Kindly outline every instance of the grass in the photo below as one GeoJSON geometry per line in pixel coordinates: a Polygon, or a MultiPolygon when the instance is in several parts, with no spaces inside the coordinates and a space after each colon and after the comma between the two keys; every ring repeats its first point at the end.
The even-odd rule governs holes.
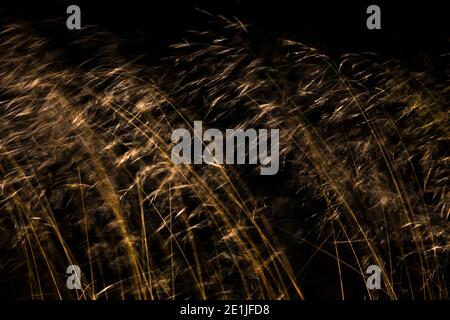
{"type": "Polygon", "coordinates": [[[385,61],[374,54],[349,54],[335,60],[313,47],[291,40],[279,40],[270,56],[255,53],[246,27],[240,22],[222,18],[223,28],[214,32],[194,32],[187,41],[173,46],[173,55],[150,67],[120,56],[117,43],[109,35],[87,29],[75,44],[92,55],[84,63],[74,63],[67,59],[67,48],[56,48],[52,40],[36,33],[22,22],[2,25],[0,47],[1,108],[0,147],[0,226],[5,240],[0,243],[1,263],[14,290],[14,298],[43,299],[302,299],[315,296],[306,282],[317,283],[316,291],[340,300],[359,295],[366,299],[448,299],[449,204],[448,111],[448,85],[432,72],[412,72],[396,61],[385,61]],[[272,178],[261,178],[257,166],[174,165],[170,159],[172,130],[181,127],[189,128],[196,119],[213,128],[280,128],[280,175],[272,178]],[[382,269],[383,290],[365,290],[366,268],[373,263],[382,269]],[[72,264],[78,264],[83,272],[82,290],[67,290],[65,269],[72,264]],[[312,266],[325,260],[325,274],[312,266]],[[321,284],[326,277],[333,278],[333,288],[321,284]]]}

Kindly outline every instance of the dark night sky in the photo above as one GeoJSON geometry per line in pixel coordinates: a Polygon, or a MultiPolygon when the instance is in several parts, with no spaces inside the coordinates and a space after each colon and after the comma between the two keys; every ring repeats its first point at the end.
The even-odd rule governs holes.
{"type": "Polygon", "coordinates": [[[235,16],[245,23],[251,23],[250,32],[254,38],[263,43],[285,35],[323,49],[332,54],[351,52],[372,51],[391,57],[409,59],[422,52],[433,57],[448,52],[448,17],[444,1],[370,1],[282,0],[275,1],[237,0],[146,1],[140,0],[114,1],[85,1],[71,0],[47,1],[41,3],[18,0],[9,5],[1,4],[0,14],[7,17],[23,17],[35,21],[58,18],[64,20],[66,16],[65,11],[69,4],[78,4],[82,8],[82,25],[98,25],[124,38],[131,38],[143,35],[159,48],[164,48],[169,44],[182,40],[187,29],[209,30],[211,25],[208,17],[195,9],[200,8],[212,13],[231,17],[235,16]],[[366,9],[369,4],[378,4],[382,11],[382,30],[367,31],[365,24],[367,16],[366,9]]]}

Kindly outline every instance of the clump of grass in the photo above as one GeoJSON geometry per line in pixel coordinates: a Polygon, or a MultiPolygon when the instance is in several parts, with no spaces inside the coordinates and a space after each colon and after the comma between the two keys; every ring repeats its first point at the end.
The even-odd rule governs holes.
{"type": "Polygon", "coordinates": [[[173,46],[174,55],[149,68],[117,55],[117,43],[109,35],[87,30],[75,44],[94,54],[90,60],[75,64],[67,60],[64,48],[55,47],[51,39],[35,35],[22,23],[3,25],[0,36],[1,119],[0,136],[0,226],[3,234],[1,262],[17,289],[16,296],[37,299],[176,299],[189,298],[212,299],[308,299],[305,280],[319,283],[325,274],[311,272],[310,264],[318,254],[330,257],[334,263],[326,267],[336,273],[337,298],[346,298],[365,284],[367,265],[376,264],[382,269],[383,289],[377,292],[362,290],[364,297],[448,299],[449,202],[448,179],[448,84],[437,81],[428,72],[412,73],[395,61],[385,61],[373,54],[346,55],[337,61],[302,43],[280,39],[270,56],[256,54],[243,23],[222,18],[225,26],[220,31],[192,33],[191,40],[173,46]],[[170,159],[172,130],[181,127],[189,128],[196,119],[213,128],[280,128],[280,175],[270,178],[259,177],[259,169],[253,166],[174,165],[170,159]],[[82,290],[67,290],[65,269],[75,263],[83,270],[82,290]]]}

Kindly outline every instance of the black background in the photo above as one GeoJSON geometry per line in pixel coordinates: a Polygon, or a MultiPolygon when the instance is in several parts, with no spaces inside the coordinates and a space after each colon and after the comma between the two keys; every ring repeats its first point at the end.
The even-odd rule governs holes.
{"type": "Polygon", "coordinates": [[[446,1],[397,1],[299,0],[258,1],[254,0],[184,0],[147,1],[139,0],[115,1],[85,1],[67,0],[36,2],[18,0],[8,4],[4,3],[0,5],[0,15],[9,18],[19,18],[36,22],[47,20],[59,21],[63,38],[69,31],[65,29],[66,9],[70,4],[76,4],[81,7],[83,27],[94,25],[126,39],[141,38],[151,45],[154,51],[163,52],[168,45],[183,39],[187,30],[211,30],[211,18],[196,9],[199,8],[213,14],[234,17],[250,25],[249,32],[256,42],[266,43],[283,36],[304,42],[324,50],[331,55],[338,55],[342,53],[367,51],[376,52],[387,57],[399,58],[408,62],[415,59],[418,54],[425,54],[433,58],[448,52],[448,13],[446,9],[446,1]],[[378,4],[381,9],[382,30],[367,30],[366,25],[366,7],[371,4],[378,4]]]}

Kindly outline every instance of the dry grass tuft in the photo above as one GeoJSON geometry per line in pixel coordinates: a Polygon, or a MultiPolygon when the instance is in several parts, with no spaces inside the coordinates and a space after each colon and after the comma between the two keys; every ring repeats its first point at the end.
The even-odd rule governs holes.
{"type": "Polygon", "coordinates": [[[56,48],[50,39],[36,35],[23,23],[2,24],[0,36],[0,198],[1,264],[16,287],[16,296],[37,299],[97,299],[101,298],[166,299],[180,298],[221,299],[304,299],[303,281],[318,282],[324,274],[311,272],[307,264],[317,254],[329,256],[335,262],[327,267],[337,273],[338,298],[344,298],[357,286],[364,287],[366,266],[377,263],[383,270],[383,291],[363,293],[369,298],[383,297],[390,298],[448,299],[450,231],[449,226],[449,86],[426,72],[412,73],[395,61],[383,61],[373,54],[345,55],[338,62],[309,46],[293,41],[280,41],[271,57],[255,54],[242,22],[225,20],[223,31],[191,34],[192,41],[174,45],[174,54],[152,69],[120,57],[114,41],[107,41],[108,35],[87,31],[77,45],[95,48],[96,55],[81,65],[68,62],[63,48],[56,48]],[[213,128],[280,128],[280,174],[276,177],[259,177],[259,169],[253,166],[176,166],[170,160],[170,135],[175,128],[191,126],[196,119],[213,128]],[[65,270],[69,264],[79,264],[84,273],[82,291],[67,290],[65,270]],[[357,284],[346,280],[344,272],[350,273],[357,284]],[[309,250],[293,251],[291,243],[309,250]]]}

